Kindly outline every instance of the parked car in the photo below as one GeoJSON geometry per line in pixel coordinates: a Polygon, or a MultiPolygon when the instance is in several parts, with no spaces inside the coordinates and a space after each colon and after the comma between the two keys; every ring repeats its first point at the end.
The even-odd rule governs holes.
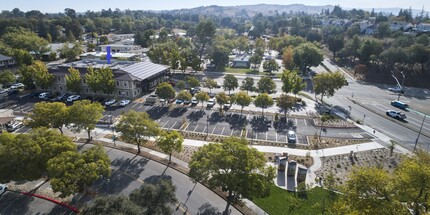
{"type": "Polygon", "coordinates": [[[190,100],[184,100],[184,105],[188,105],[192,102],[190,100]]]}
{"type": "Polygon", "coordinates": [[[16,121],[18,122],[15,122],[11,124],[8,125],[6,130],[9,132],[13,132],[19,129],[20,128],[21,128],[25,125],[20,121],[16,121]]]}
{"type": "Polygon", "coordinates": [[[200,102],[195,98],[194,97],[191,101],[191,105],[194,106],[198,104],[200,102]]]}
{"type": "Polygon", "coordinates": [[[6,184],[0,184],[0,195],[1,195],[7,191],[8,187],[6,184]]]}
{"type": "Polygon", "coordinates": [[[146,103],[157,103],[158,102],[158,98],[157,95],[149,95],[146,99],[146,103]]]}
{"type": "Polygon", "coordinates": [[[213,98],[217,95],[214,93],[210,93],[208,94],[210,98],[213,98]]]}
{"type": "Polygon", "coordinates": [[[122,100],[119,105],[124,107],[128,105],[130,102],[130,100],[122,100]]]}
{"type": "Polygon", "coordinates": [[[0,94],[3,94],[8,92],[9,90],[9,88],[5,88],[7,89],[2,89],[0,90],[0,94]]]}
{"type": "Polygon", "coordinates": [[[51,96],[51,92],[43,92],[39,94],[39,98],[45,100],[46,100],[51,96]]]}
{"type": "Polygon", "coordinates": [[[9,94],[7,95],[12,95],[20,93],[19,92],[19,90],[17,89],[9,89],[7,93],[9,94]]]}
{"type": "Polygon", "coordinates": [[[176,99],[175,103],[178,104],[182,104],[184,101],[180,99],[176,99]]]}
{"type": "Polygon", "coordinates": [[[78,95],[72,95],[67,98],[67,102],[73,102],[80,99],[80,96],[78,95]]]}
{"type": "Polygon", "coordinates": [[[216,88],[221,88],[222,85],[218,82],[216,82],[216,88]]]}
{"type": "Polygon", "coordinates": [[[231,107],[231,103],[229,102],[228,102],[224,104],[223,107],[225,109],[229,109],[231,107]]]}
{"type": "Polygon", "coordinates": [[[293,131],[288,131],[287,135],[288,143],[296,143],[296,133],[293,131]]]}
{"type": "Polygon", "coordinates": [[[403,113],[399,111],[391,110],[387,110],[386,113],[386,115],[391,117],[394,118],[401,120],[402,120],[406,119],[406,115],[403,113]]]}
{"type": "Polygon", "coordinates": [[[111,99],[107,101],[103,104],[106,106],[110,106],[116,103],[116,100],[115,99],[111,99]]]}
{"type": "Polygon", "coordinates": [[[399,86],[395,87],[392,87],[388,88],[388,90],[396,93],[400,93],[404,94],[404,89],[399,87],[399,86]]]}
{"type": "Polygon", "coordinates": [[[207,103],[207,107],[211,107],[215,106],[216,103],[214,98],[210,98],[212,99],[209,99],[207,103]]]}
{"type": "Polygon", "coordinates": [[[24,84],[20,83],[16,83],[10,86],[12,87],[9,88],[13,89],[17,89],[24,88],[24,84]]]}

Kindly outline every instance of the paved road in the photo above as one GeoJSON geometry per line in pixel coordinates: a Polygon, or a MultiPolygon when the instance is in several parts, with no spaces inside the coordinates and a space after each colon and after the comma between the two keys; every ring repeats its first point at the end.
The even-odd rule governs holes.
{"type": "MultiPolygon", "coordinates": [[[[132,190],[137,189],[144,183],[149,183],[153,182],[161,177],[172,179],[173,183],[176,187],[176,196],[180,205],[179,209],[175,208],[175,214],[216,214],[212,212],[220,212],[224,210],[226,202],[212,191],[201,184],[196,184],[191,181],[188,176],[170,168],[166,168],[166,166],[161,164],[133,154],[114,149],[106,148],[105,149],[111,161],[111,166],[113,170],[109,180],[99,180],[94,186],[99,193],[110,194],[120,194],[128,195],[132,190]]],[[[231,214],[242,214],[231,206],[231,214]]],[[[86,145],[84,148],[91,147],[86,145]]]]}
{"type": "MultiPolygon", "coordinates": [[[[406,147],[412,149],[418,135],[418,131],[423,120],[423,116],[419,115],[412,111],[406,112],[407,119],[404,121],[393,120],[385,115],[385,111],[391,109],[400,110],[390,105],[391,101],[396,100],[398,95],[387,90],[388,86],[384,85],[373,85],[357,82],[347,76],[349,84],[336,92],[335,96],[329,98],[325,98],[325,101],[331,104],[340,106],[348,110],[350,105],[350,113],[353,118],[363,120],[365,124],[370,126],[392,138],[406,147]],[[349,100],[350,99],[358,101],[362,106],[349,100]]],[[[422,111],[429,111],[430,100],[430,93],[428,90],[420,89],[406,88],[405,96],[401,96],[400,100],[409,103],[412,108],[422,111]]],[[[430,119],[426,118],[422,131],[424,135],[421,135],[419,140],[418,145],[429,150],[430,148],[430,119]]],[[[335,67],[332,63],[322,62],[328,67],[335,67]]]]}
{"type": "Polygon", "coordinates": [[[0,196],[0,214],[3,215],[15,215],[13,214],[20,215],[18,214],[35,215],[43,214],[52,215],[71,215],[76,213],[71,211],[67,208],[56,204],[50,201],[35,197],[25,195],[15,192],[8,191],[0,196]]]}

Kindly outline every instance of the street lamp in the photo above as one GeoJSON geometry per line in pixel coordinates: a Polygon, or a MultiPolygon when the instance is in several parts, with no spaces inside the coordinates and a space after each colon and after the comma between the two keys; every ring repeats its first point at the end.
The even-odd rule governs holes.
{"type": "Polygon", "coordinates": [[[402,78],[402,84],[400,84],[400,83],[396,77],[395,76],[393,72],[392,71],[392,76],[396,81],[399,88],[398,98],[397,100],[401,99],[400,98],[401,93],[402,93],[404,81],[405,80],[405,76],[402,70],[401,72],[403,80],[402,78]]]}
{"type": "Polygon", "coordinates": [[[208,137],[209,123],[209,113],[207,116],[207,126],[206,133],[208,137]]]}

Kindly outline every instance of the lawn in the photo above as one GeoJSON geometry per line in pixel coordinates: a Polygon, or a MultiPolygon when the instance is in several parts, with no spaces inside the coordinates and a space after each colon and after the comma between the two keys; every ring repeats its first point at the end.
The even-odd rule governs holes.
{"type": "Polygon", "coordinates": [[[231,73],[246,74],[263,75],[267,73],[261,73],[257,70],[252,69],[238,68],[225,67],[225,70],[223,70],[227,73],[231,73]]]}
{"type": "Polygon", "coordinates": [[[309,215],[318,214],[322,214],[322,205],[325,205],[325,208],[329,208],[329,206],[333,203],[333,199],[337,198],[336,194],[331,194],[327,191],[319,187],[317,187],[307,191],[307,193],[301,197],[297,197],[299,196],[293,192],[286,191],[272,184],[271,188],[271,193],[269,197],[263,198],[259,198],[253,199],[253,202],[260,207],[265,211],[270,214],[276,215],[280,215],[284,214],[293,215],[295,214],[300,215],[304,214],[309,215]]]}

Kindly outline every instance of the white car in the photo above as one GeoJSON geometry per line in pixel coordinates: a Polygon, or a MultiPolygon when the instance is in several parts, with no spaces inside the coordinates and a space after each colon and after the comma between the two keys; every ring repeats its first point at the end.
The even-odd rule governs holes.
{"type": "Polygon", "coordinates": [[[124,107],[128,105],[130,102],[130,100],[122,100],[119,105],[124,107]]]}
{"type": "Polygon", "coordinates": [[[209,99],[207,103],[207,107],[211,107],[215,106],[216,103],[214,98],[210,98],[212,99],[209,99]]]}
{"type": "Polygon", "coordinates": [[[387,88],[389,89],[387,90],[397,93],[402,93],[403,94],[404,93],[404,89],[403,89],[398,86],[394,87],[387,88]]]}
{"type": "Polygon", "coordinates": [[[13,89],[17,89],[25,87],[24,86],[24,84],[20,83],[16,83],[10,86],[12,87],[9,88],[13,89]]]}
{"type": "Polygon", "coordinates": [[[111,99],[105,102],[105,106],[109,106],[114,104],[115,102],[116,104],[116,100],[115,99],[111,99]]]}
{"type": "Polygon", "coordinates": [[[296,143],[296,133],[293,131],[288,131],[287,135],[288,141],[288,143],[296,143]]]}
{"type": "Polygon", "coordinates": [[[48,99],[51,95],[51,93],[49,92],[42,92],[44,93],[40,93],[39,96],[40,99],[44,99],[44,100],[48,99]]]}
{"type": "Polygon", "coordinates": [[[0,195],[2,195],[5,191],[6,193],[6,191],[8,188],[9,187],[5,184],[0,184],[0,195]]]}
{"type": "Polygon", "coordinates": [[[79,95],[72,95],[67,98],[67,102],[73,102],[81,98],[80,97],[79,95]]]}
{"type": "Polygon", "coordinates": [[[193,106],[198,104],[199,102],[196,98],[192,98],[191,102],[191,106],[192,104],[193,106]]]}
{"type": "Polygon", "coordinates": [[[2,89],[0,90],[0,94],[3,94],[8,92],[9,90],[9,88],[5,88],[7,89],[2,89]]]}
{"type": "Polygon", "coordinates": [[[391,117],[394,118],[402,120],[406,119],[406,115],[403,113],[399,111],[391,110],[387,110],[386,113],[386,115],[391,117]]]}

